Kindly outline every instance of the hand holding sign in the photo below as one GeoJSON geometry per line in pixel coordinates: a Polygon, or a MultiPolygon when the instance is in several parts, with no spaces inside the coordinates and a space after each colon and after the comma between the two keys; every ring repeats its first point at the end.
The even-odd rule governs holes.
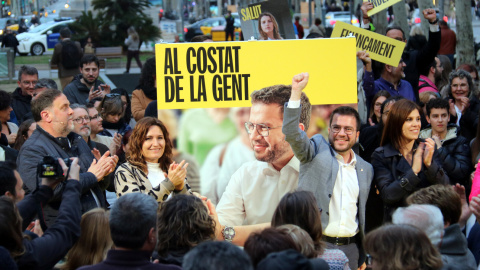
{"type": "Polygon", "coordinates": [[[292,90],[290,100],[295,101],[297,101],[301,99],[301,95],[303,90],[306,86],[308,82],[309,77],[309,73],[302,73],[295,75],[292,80],[292,90]]]}
{"type": "Polygon", "coordinates": [[[368,2],[372,3],[372,4],[374,8],[369,10],[368,13],[368,15],[369,17],[401,1],[402,0],[363,0],[368,2]]]}
{"type": "Polygon", "coordinates": [[[365,66],[365,70],[369,72],[372,72],[372,65],[371,67],[372,61],[368,52],[364,51],[358,51],[357,53],[357,57],[362,61],[365,66]]]}

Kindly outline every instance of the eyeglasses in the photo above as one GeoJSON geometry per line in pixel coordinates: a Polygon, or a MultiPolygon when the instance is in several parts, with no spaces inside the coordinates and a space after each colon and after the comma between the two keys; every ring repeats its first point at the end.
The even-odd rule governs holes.
{"type": "Polygon", "coordinates": [[[373,258],[374,259],[370,254],[366,254],[366,260],[365,262],[367,266],[371,266],[373,262],[373,258]]]}
{"type": "Polygon", "coordinates": [[[250,122],[245,122],[245,128],[248,134],[250,134],[256,129],[259,135],[260,135],[263,137],[268,137],[269,135],[269,130],[274,129],[276,129],[281,127],[283,126],[273,127],[269,127],[263,124],[254,124],[250,122]]]}
{"type": "Polygon", "coordinates": [[[81,124],[82,124],[84,120],[87,124],[88,123],[91,121],[90,117],[86,116],[88,117],[81,117],[74,119],[73,119],[76,123],[81,124]]]}
{"type": "Polygon", "coordinates": [[[342,129],[342,127],[346,135],[352,135],[354,132],[355,131],[354,128],[350,127],[343,127],[335,125],[330,127],[332,128],[331,129],[333,133],[339,133],[342,129]]]}
{"type": "Polygon", "coordinates": [[[97,114],[91,117],[89,117],[90,121],[93,120],[97,120],[101,118],[99,114],[97,114]]]}
{"type": "Polygon", "coordinates": [[[27,85],[31,85],[35,86],[38,82],[39,81],[22,81],[22,84],[27,85]]]}

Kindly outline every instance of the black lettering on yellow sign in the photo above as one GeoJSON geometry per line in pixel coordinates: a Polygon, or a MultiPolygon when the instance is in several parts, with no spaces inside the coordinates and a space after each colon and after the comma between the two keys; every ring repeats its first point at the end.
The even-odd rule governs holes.
{"type": "Polygon", "coordinates": [[[248,79],[250,76],[250,74],[235,74],[231,75],[229,74],[225,74],[221,76],[217,74],[213,78],[213,84],[212,88],[215,101],[232,101],[243,100],[244,97],[247,101],[249,97],[248,92],[248,79]],[[224,87],[221,87],[216,85],[220,85],[224,87]],[[242,85],[242,80],[243,82],[243,88],[242,85]],[[244,95],[242,92],[243,89],[244,95]]]}
{"type": "Polygon", "coordinates": [[[178,69],[178,65],[177,48],[174,48],[173,56],[173,60],[172,57],[172,55],[171,48],[166,48],[165,53],[165,57],[164,74],[181,74],[181,73],[178,69]]]}
{"type": "Polygon", "coordinates": [[[387,2],[389,1],[387,0],[368,0],[368,2],[372,3],[374,7],[378,6],[387,2]]]}
{"type": "Polygon", "coordinates": [[[183,79],[183,76],[176,76],[173,78],[169,76],[165,76],[165,96],[166,102],[171,102],[175,99],[176,102],[182,102],[185,100],[180,98],[180,93],[183,89],[184,88],[180,86],[180,80],[183,79]]]}
{"type": "MultiPolygon", "coordinates": [[[[186,52],[186,66],[189,76],[190,102],[207,102],[207,90],[205,78],[205,73],[214,75],[212,82],[212,90],[214,101],[226,101],[249,100],[249,82],[250,74],[239,74],[240,70],[239,51],[241,46],[220,46],[216,47],[201,47],[197,48],[189,47],[186,52]]],[[[164,78],[165,102],[184,102],[180,95],[183,89],[182,84],[183,77],[176,74],[182,74],[179,68],[178,61],[177,48],[166,48],[165,53],[164,78]]]]}
{"type": "Polygon", "coordinates": [[[391,58],[393,52],[396,46],[397,45],[390,44],[361,34],[356,33],[347,29],[343,29],[339,37],[345,37],[350,35],[351,32],[356,38],[356,47],[369,52],[384,56],[384,57],[391,58]]]}
{"type": "Polygon", "coordinates": [[[261,9],[261,5],[256,5],[251,7],[243,8],[241,9],[242,19],[243,21],[252,20],[257,20],[259,16],[262,12],[261,9]]]}
{"type": "Polygon", "coordinates": [[[198,71],[201,74],[205,74],[208,69],[208,73],[238,73],[240,64],[239,61],[239,50],[242,48],[239,46],[226,46],[222,47],[212,47],[208,48],[208,50],[203,47],[201,47],[196,50],[192,47],[188,48],[186,54],[187,70],[190,74],[194,74],[198,71]]]}

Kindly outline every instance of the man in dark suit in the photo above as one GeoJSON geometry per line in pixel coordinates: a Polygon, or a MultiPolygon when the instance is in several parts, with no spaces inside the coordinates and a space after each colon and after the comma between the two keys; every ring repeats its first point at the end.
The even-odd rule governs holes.
{"type": "Polygon", "coordinates": [[[289,102],[285,104],[282,132],[286,135],[286,141],[290,144],[295,155],[300,160],[299,189],[308,190],[313,192],[317,200],[318,207],[324,210],[321,216],[325,240],[329,249],[336,248],[341,250],[347,255],[351,269],[356,269],[363,264],[365,258],[362,246],[364,235],[365,213],[365,207],[373,175],[373,170],[372,166],[354,153],[352,149],[359,136],[360,120],[358,113],[354,108],[344,106],[335,109],[331,116],[329,130],[329,143],[319,134],[309,139],[299,122],[301,114],[300,99],[303,90],[308,82],[308,72],[294,76],[292,83],[292,90],[289,102]]]}

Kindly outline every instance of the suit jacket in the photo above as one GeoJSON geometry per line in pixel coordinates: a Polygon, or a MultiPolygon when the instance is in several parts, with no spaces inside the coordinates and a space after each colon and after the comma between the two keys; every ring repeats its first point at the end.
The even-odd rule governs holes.
{"type": "MultiPolygon", "coordinates": [[[[301,108],[289,108],[285,105],[282,131],[286,136],[286,141],[290,144],[295,155],[301,163],[299,177],[299,189],[312,191],[316,197],[317,203],[319,208],[328,210],[339,168],[339,164],[335,156],[335,151],[327,141],[320,135],[314,135],[310,140],[307,136],[305,132],[298,127],[301,108]]],[[[373,177],[373,170],[372,166],[357,155],[357,162],[355,167],[359,184],[358,215],[360,239],[363,243],[364,233],[366,203],[373,177]]],[[[321,215],[322,225],[325,229],[329,222],[329,213],[328,211],[321,215]]],[[[360,251],[360,262],[364,261],[364,254],[360,251]]],[[[358,243],[361,251],[362,249],[362,243],[358,243]]]]}

